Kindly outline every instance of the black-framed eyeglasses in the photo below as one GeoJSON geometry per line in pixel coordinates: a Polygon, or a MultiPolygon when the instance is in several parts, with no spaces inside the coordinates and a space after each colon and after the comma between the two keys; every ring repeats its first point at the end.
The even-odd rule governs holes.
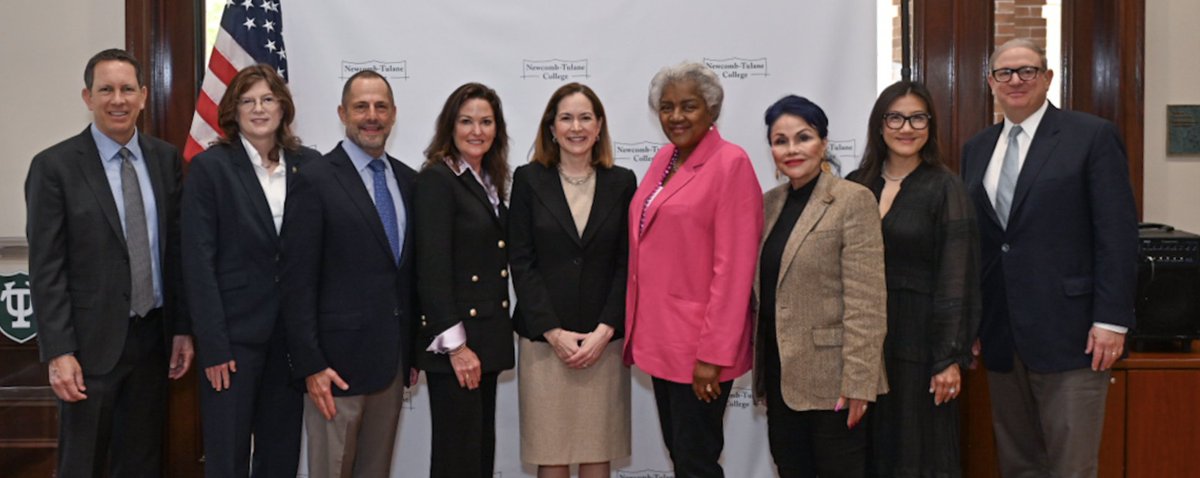
{"type": "Polygon", "coordinates": [[[915,130],[923,130],[928,127],[931,119],[931,115],[924,113],[917,113],[910,116],[906,116],[895,112],[890,112],[883,115],[884,124],[890,129],[894,130],[898,130],[902,129],[906,121],[915,130]]]}
{"type": "Polygon", "coordinates": [[[998,82],[1004,83],[1010,81],[1015,72],[1021,81],[1032,81],[1043,69],[1036,66],[1023,66],[1016,68],[998,68],[991,71],[991,76],[998,82]]]}

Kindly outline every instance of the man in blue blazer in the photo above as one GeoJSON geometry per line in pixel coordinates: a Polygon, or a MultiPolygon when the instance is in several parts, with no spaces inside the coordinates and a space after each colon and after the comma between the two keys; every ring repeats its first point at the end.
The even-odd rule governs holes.
{"type": "Polygon", "coordinates": [[[167,403],[167,378],[178,379],[187,373],[193,353],[190,324],[178,298],[180,283],[179,201],[182,160],[176,147],[138,131],[135,123],[147,100],[139,62],[124,50],[111,49],[95,54],[85,67],[83,98],[94,119],[89,129],[41,152],[32,160],[25,185],[31,287],[41,360],[48,363],[49,382],[59,401],[58,477],[121,476],[162,476],[162,442],[167,403]]]}
{"type": "Polygon", "coordinates": [[[988,81],[1006,120],[981,132],[964,145],[962,175],[977,208],[981,234],[983,315],[979,339],[983,361],[987,368],[998,456],[1004,477],[1095,476],[1111,366],[1124,352],[1125,332],[1133,325],[1137,243],[1137,220],[1124,147],[1112,123],[1088,114],[1057,109],[1046,100],[1052,77],[1043,49],[1029,39],[1015,39],[999,47],[991,57],[988,81]]]}
{"type": "Polygon", "coordinates": [[[304,401],[309,475],[325,477],[388,476],[404,390],[414,358],[413,344],[416,308],[412,227],[412,191],[416,173],[384,151],[396,112],[391,87],[382,75],[366,69],[347,79],[338,112],[346,130],[346,139],[319,160],[298,171],[285,213],[281,239],[283,258],[283,311],[294,377],[304,380],[310,400],[304,401]]]}

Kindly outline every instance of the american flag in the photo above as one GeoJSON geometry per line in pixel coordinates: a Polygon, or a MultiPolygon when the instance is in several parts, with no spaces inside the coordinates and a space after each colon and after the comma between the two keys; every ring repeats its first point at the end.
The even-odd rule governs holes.
{"type": "Polygon", "coordinates": [[[283,28],[280,4],[283,0],[226,0],[219,31],[204,77],[184,155],[188,161],[223,135],[218,125],[217,105],[237,72],[245,67],[260,63],[272,65],[287,80],[287,60],[282,33],[283,28]]]}

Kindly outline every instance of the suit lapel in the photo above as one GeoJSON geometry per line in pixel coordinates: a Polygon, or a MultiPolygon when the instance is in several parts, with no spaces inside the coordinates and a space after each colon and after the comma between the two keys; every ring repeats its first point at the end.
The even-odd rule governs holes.
{"type": "Polygon", "coordinates": [[[165,254],[166,241],[164,232],[167,225],[167,212],[168,208],[166,196],[167,184],[171,179],[167,177],[169,168],[165,167],[164,162],[170,161],[170,157],[164,157],[164,154],[155,148],[139,134],[139,143],[147,169],[155,199],[155,215],[157,219],[159,242],[158,240],[160,258],[165,254]]]}
{"type": "Polygon", "coordinates": [[[406,219],[406,226],[404,232],[404,241],[398,266],[402,267],[411,257],[414,249],[413,220],[412,206],[413,202],[411,188],[407,179],[401,176],[401,171],[404,166],[396,159],[388,154],[387,158],[391,165],[393,173],[400,192],[406,219]]]}
{"type": "Polygon", "coordinates": [[[806,206],[798,219],[789,236],[782,255],[780,272],[775,287],[782,283],[788,272],[798,251],[808,235],[815,227],[826,212],[834,199],[829,191],[834,179],[827,173],[821,173],[818,177],[818,182],[814,189],[806,206]]]}
{"type": "Polygon", "coordinates": [[[1031,144],[1021,169],[1013,195],[1013,201],[1008,224],[1014,224],[1019,216],[1023,202],[1040,172],[1049,160],[1059,140],[1058,113],[1058,109],[1050,105],[1046,110],[1031,144]]]}
{"type": "Polygon", "coordinates": [[[232,153],[229,159],[233,162],[232,167],[251,204],[256,223],[260,229],[259,233],[276,241],[278,237],[274,227],[274,222],[269,205],[248,155],[243,146],[240,139],[236,139],[230,142],[232,153]]]}
{"type": "Polygon", "coordinates": [[[595,191],[592,204],[580,244],[585,247],[596,235],[598,230],[603,224],[608,215],[614,210],[619,203],[619,193],[613,169],[596,168],[596,176],[595,191]]]}
{"type": "Polygon", "coordinates": [[[991,145],[990,148],[977,148],[974,152],[974,158],[963,158],[969,162],[964,163],[969,167],[965,175],[965,180],[968,190],[968,194],[974,199],[977,204],[982,204],[987,216],[999,227],[1000,223],[998,216],[984,186],[983,181],[997,142],[1003,127],[1003,123],[992,126],[988,129],[986,135],[980,142],[980,146],[991,145]]]}
{"type": "MultiPolygon", "coordinates": [[[[643,233],[650,228],[654,218],[664,203],[681,190],[692,180],[714,152],[718,144],[722,143],[722,138],[716,128],[712,127],[686,160],[683,166],[678,168],[659,194],[654,200],[645,214],[646,218],[643,233]]],[[[655,176],[648,176],[656,179],[661,177],[663,170],[670,165],[669,159],[664,164],[662,169],[656,168],[655,176]]],[[[671,144],[669,151],[673,154],[675,146],[671,144]]]]}
{"type": "Polygon", "coordinates": [[[500,216],[497,215],[482,185],[475,178],[472,172],[468,170],[464,170],[456,175],[458,179],[487,210],[490,217],[495,221],[497,226],[502,226],[503,214],[506,213],[502,201],[500,207],[500,216]]]}
{"type": "Polygon", "coordinates": [[[77,158],[82,173],[113,232],[120,241],[125,245],[125,236],[111,187],[108,181],[99,152],[94,140],[91,136],[90,129],[85,129],[80,136],[80,147],[77,158]]]}
{"type": "Polygon", "coordinates": [[[341,185],[369,228],[388,257],[392,257],[392,251],[373,201],[370,197],[361,177],[352,162],[339,143],[336,149],[337,154],[330,158],[333,174],[341,185]]]}
{"type": "MultiPolygon", "coordinates": [[[[537,172],[538,185],[532,189],[539,200],[563,228],[566,233],[577,245],[581,245],[581,238],[576,227],[556,169],[539,166],[533,170],[537,172]]],[[[597,180],[597,190],[599,185],[597,180]]]]}

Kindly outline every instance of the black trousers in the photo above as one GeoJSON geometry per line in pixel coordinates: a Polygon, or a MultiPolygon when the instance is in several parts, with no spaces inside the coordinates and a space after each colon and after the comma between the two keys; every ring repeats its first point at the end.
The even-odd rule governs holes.
{"type": "Polygon", "coordinates": [[[210,478],[227,477],[296,477],[299,460],[304,396],[289,384],[290,373],[283,330],[278,327],[268,343],[255,345],[232,344],[232,351],[238,372],[230,374],[230,388],[219,392],[214,390],[203,369],[198,370],[205,460],[205,476],[210,478]],[[250,455],[253,435],[253,459],[250,455]]]}
{"type": "Polygon", "coordinates": [[[74,403],[59,401],[59,437],[58,476],[64,478],[109,476],[116,477],[162,477],[162,448],[167,386],[167,354],[165,348],[161,309],[154,309],[145,318],[131,319],[121,356],[113,369],[107,373],[98,375],[84,374],[85,399],[74,403]]]}
{"type": "Polygon", "coordinates": [[[479,387],[473,390],[460,387],[454,373],[426,373],[431,411],[432,437],[431,478],[493,478],[495,447],[495,415],[498,372],[484,372],[479,387]]]}
{"type": "Polygon", "coordinates": [[[795,411],[788,408],[782,397],[778,380],[767,380],[767,412],[769,445],[780,478],[835,477],[860,478],[865,476],[867,439],[865,419],[851,429],[847,429],[848,409],[835,412],[830,410],[795,411]]]}
{"type": "Polygon", "coordinates": [[[663,438],[674,467],[675,476],[679,478],[717,478],[725,476],[719,461],[724,445],[723,418],[731,389],[732,381],[720,383],[721,393],[718,399],[706,403],[697,398],[690,383],[684,384],[653,378],[654,391],[663,438]]]}

